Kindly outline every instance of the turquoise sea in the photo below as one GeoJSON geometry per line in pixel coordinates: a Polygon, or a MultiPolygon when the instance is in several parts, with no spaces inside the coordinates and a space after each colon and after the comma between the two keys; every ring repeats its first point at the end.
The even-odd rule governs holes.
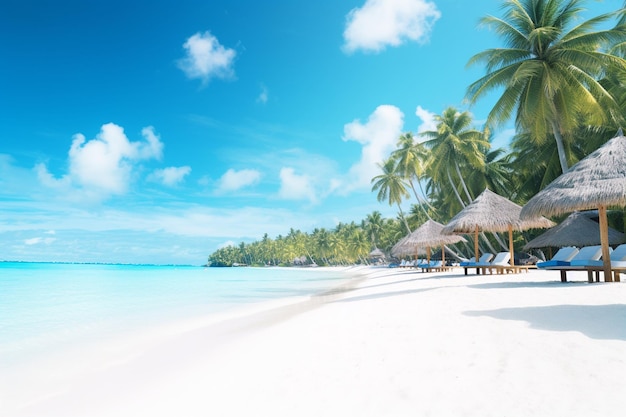
{"type": "Polygon", "coordinates": [[[263,302],[315,294],[339,285],[348,278],[340,271],[287,268],[214,268],[175,266],[147,266],[0,262],[0,369],[20,364],[47,354],[87,342],[94,343],[126,333],[132,333],[196,317],[210,316],[263,302]]]}

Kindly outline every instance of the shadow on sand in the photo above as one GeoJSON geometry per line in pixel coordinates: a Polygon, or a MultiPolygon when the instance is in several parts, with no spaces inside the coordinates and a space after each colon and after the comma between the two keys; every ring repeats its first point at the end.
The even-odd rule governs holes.
{"type": "Polygon", "coordinates": [[[577,286],[586,286],[591,285],[586,281],[569,281],[564,283],[559,281],[541,282],[531,282],[533,281],[526,282],[520,281],[518,282],[503,282],[485,283],[468,285],[467,288],[480,289],[506,289],[529,288],[559,289],[562,289],[564,285],[568,287],[577,286]]]}
{"type": "Polygon", "coordinates": [[[430,291],[437,289],[438,288],[424,288],[422,289],[416,289],[396,291],[392,291],[381,293],[372,294],[360,296],[348,297],[343,298],[335,301],[336,302],[355,302],[359,301],[375,299],[392,297],[425,292],[430,291]]]}
{"type": "Polygon", "coordinates": [[[503,320],[512,320],[528,322],[532,328],[541,330],[560,331],[577,331],[593,339],[614,340],[621,340],[626,341],[626,304],[609,304],[607,305],[562,305],[514,308],[506,308],[494,310],[476,311],[465,311],[465,315],[475,317],[487,316],[503,320]]]}

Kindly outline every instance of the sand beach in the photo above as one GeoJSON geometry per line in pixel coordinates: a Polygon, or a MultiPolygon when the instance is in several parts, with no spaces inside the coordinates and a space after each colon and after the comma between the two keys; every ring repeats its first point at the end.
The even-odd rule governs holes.
{"type": "Polygon", "coordinates": [[[414,270],[373,267],[343,268],[353,278],[345,287],[319,295],[267,306],[263,311],[172,329],[139,340],[127,341],[100,351],[97,357],[65,357],[55,369],[36,368],[12,381],[3,381],[0,415],[7,416],[439,416],[622,416],[626,407],[626,286],[622,283],[587,283],[586,273],[569,273],[569,283],[560,283],[558,272],[538,271],[514,275],[463,275],[462,270],[445,273],[422,273],[414,270]]]}

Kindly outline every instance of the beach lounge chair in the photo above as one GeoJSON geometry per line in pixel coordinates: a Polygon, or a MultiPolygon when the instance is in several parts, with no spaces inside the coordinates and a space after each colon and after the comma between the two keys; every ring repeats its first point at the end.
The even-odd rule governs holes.
{"type": "Polygon", "coordinates": [[[542,262],[538,262],[536,266],[541,269],[546,268],[558,266],[567,266],[572,259],[579,251],[576,247],[571,246],[561,248],[550,260],[542,262]]]}
{"type": "MultiPolygon", "coordinates": [[[[617,248],[611,252],[610,257],[611,265],[611,269],[613,273],[615,282],[620,282],[620,272],[626,271],[626,244],[621,244],[617,248]]],[[[596,272],[596,281],[599,281],[599,273],[603,268],[604,264],[603,260],[588,260],[583,266],[586,270],[596,272]]],[[[590,281],[591,283],[591,277],[589,277],[590,281]]]]}
{"type": "Polygon", "coordinates": [[[447,266],[443,264],[441,260],[436,261],[424,262],[418,265],[418,268],[422,269],[422,272],[438,272],[451,270],[452,268],[451,266],[447,266]]]}
{"type": "Polygon", "coordinates": [[[488,268],[490,274],[493,274],[494,270],[499,274],[514,272],[512,268],[511,262],[511,252],[499,252],[494,259],[490,263],[490,265],[483,268],[483,275],[488,268]]]}
{"type": "Polygon", "coordinates": [[[468,264],[475,263],[476,261],[475,257],[473,255],[471,258],[463,260],[460,262],[459,266],[467,266],[468,264]]]}
{"type": "MultiPolygon", "coordinates": [[[[485,274],[487,269],[491,273],[493,273],[493,269],[497,269],[500,267],[510,267],[509,259],[510,261],[510,252],[499,252],[491,262],[487,262],[481,265],[478,265],[482,268],[482,273],[485,274]]],[[[497,273],[501,273],[505,270],[501,270],[497,273]]]]}
{"type": "Polygon", "coordinates": [[[484,264],[489,264],[489,261],[493,258],[493,254],[489,253],[485,253],[479,258],[478,262],[463,262],[459,265],[464,268],[464,275],[467,275],[467,272],[468,268],[476,268],[477,275],[480,271],[480,267],[486,265],[484,264]]]}
{"type": "MultiPolygon", "coordinates": [[[[567,282],[567,271],[585,270],[587,267],[592,266],[589,261],[598,261],[602,254],[602,248],[600,244],[596,246],[589,246],[581,248],[578,252],[569,262],[565,261],[561,261],[561,265],[543,267],[547,270],[556,270],[560,271],[561,279],[562,282],[567,282]]],[[[592,282],[592,271],[589,269],[589,278],[592,282]]]]}

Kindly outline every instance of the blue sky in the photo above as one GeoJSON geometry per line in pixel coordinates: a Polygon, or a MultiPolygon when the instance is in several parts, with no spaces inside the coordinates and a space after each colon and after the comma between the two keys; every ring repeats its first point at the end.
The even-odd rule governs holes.
{"type": "MultiPolygon", "coordinates": [[[[315,2],[291,0],[179,0],[175,1],[143,0],[3,0],[0,4],[0,184],[0,260],[94,262],[203,264],[210,253],[226,244],[286,234],[291,227],[310,232],[316,227],[332,228],[339,222],[359,221],[376,209],[391,217],[396,210],[376,201],[369,180],[378,173],[376,164],[390,154],[400,133],[432,128],[432,117],[451,105],[467,111],[463,101],[466,87],[484,73],[482,68],[465,68],[469,57],[483,50],[501,45],[493,33],[477,26],[479,18],[487,14],[500,15],[500,0],[326,0],[315,2]]],[[[588,17],[617,8],[620,2],[590,0],[588,17]]],[[[470,109],[478,123],[484,119],[493,102],[487,98],[470,109]]],[[[497,145],[505,147],[512,132],[505,128],[496,133],[497,145]]]]}

